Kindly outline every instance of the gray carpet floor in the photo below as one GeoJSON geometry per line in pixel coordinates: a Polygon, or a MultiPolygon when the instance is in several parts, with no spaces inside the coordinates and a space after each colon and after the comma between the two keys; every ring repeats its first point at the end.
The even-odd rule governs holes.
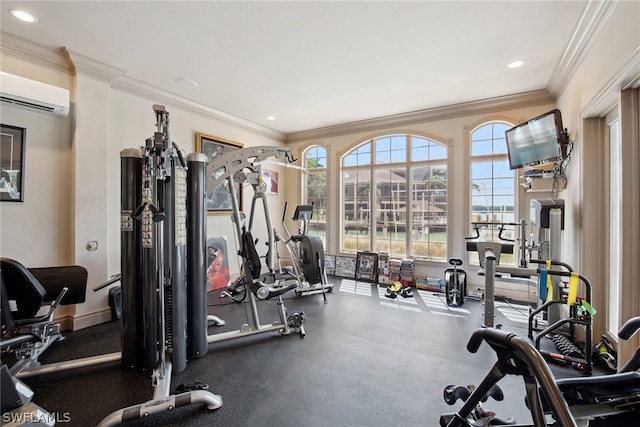
{"type": "MultiPolygon", "coordinates": [[[[289,314],[303,310],[306,315],[306,335],[273,336],[268,334],[228,341],[210,346],[207,356],[190,362],[184,372],[173,374],[172,389],[183,383],[203,382],[209,385],[209,390],[222,397],[223,406],[211,412],[202,403],[180,408],[126,425],[206,426],[436,426],[441,413],[456,411],[461,405],[448,406],[443,399],[443,388],[448,385],[478,384],[496,360],[495,353],[484,343],[474,355],[465,350],[468,339],[483,323],[483,303],[469,300],[459,309],[448,308],[442,294],[414,290],[414,298],[392,300],[384,297],[385,288],[367,283],[331,278],[335,286],[324,305],[321,294],[303,296],[287,295],[285,301],[289,314]]],[[[68,372],[24,380],[35,392],[34,402],[69,421],[70,426],[95,426],[110,412],[152,399],[152,381],[139,374],[122,372],[118,363],[107,366],[86,368],[72,375],[68,372]]],[[[68,338],[55,344],[41,358],[42,363],[120,351],[120,323],[116,321],[65,334],[68,338]]],[[[503,417],[513,416],[518,423],[532,422],[524,403],[525,390],[522,378],[509,376],[499,383],[505,395],[503,402],[487,401],[484,406],[503,417]]],[[[248,304],[230,302],[215,291],[208,294],[209,313],[225,318],[225,327],[209,327],[209,334],[238,329],[247,321],[248,304]]],[[[527,334],[526,308],[498,302],[495,323],[525,338],[527,334]]],[[[278,320],[275,301],[260,301],[258,305],[261,324],[267,324],[278,320]]],[[[580,375],[570,368],[553,369],[558,377],[580,375]]]]}

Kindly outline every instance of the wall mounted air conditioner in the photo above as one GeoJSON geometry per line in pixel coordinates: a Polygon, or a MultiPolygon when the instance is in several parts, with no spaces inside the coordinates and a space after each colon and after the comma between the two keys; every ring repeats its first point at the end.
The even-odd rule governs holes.
{"type": "Polygon", "coordinates": [[[69,90],[55,86],[17,76],[0,71],[0,94],[2,103],[9,106],[60,116],[66,116],[69,110],[70,96],[69,90]]]}

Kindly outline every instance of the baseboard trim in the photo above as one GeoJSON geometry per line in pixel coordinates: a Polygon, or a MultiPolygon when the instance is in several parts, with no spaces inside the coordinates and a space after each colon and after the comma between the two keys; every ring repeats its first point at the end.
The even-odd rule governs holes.
{"type": "Polygon", "coordinates": [[[96,312],[79,315],[70,315],[55,319],[60,323],[62,330],[69,330],[74,331],[112,321],[111,309],[107,308],[96,312]]]}

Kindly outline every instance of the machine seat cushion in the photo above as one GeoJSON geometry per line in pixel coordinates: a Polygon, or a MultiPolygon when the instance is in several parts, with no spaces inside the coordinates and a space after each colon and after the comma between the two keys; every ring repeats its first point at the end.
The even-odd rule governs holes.
{"type": "Polygon", "coordinates": [[[570,378],[557,380],[558,386],[567,402],[571,406],[576,405],[593,404],[625,396],[640,394],[640,372],[628,372],[623,373],[608,375],[589,377],[570,378]]]}
{"type": "Polygon", "coordinates": [[[60,304],[74,304],[84,302],[88,274],[86,268],[79,266],[73,266],[38,268],[29,269],[15,260],[7,258],[0,258],[1,273],[14,320],[34,318],[43,304],[55,300],[62,288],[67,287],[68,291],[60,304]]]}
{"type": "Polygon", "coordinates": [[[85,302],[86,288],[88,276],[87,271],[83,266],[72,266],[49,267],[39,268],[29,268],[29,270],[45,289],[47,293],[44,301],[49,302],[55,300],[62,288],[66,286],[68,291],[62,300],[61,305],[77,304],[85,302]]]}

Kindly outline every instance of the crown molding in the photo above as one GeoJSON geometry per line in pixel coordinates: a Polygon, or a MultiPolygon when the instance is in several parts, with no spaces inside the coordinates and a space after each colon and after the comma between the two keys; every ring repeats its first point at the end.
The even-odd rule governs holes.
{"type": "Polygon", "coordinates": [[[69,50],[65,47],[62,47],[61,50],[63,54],[68,61],[74,75],[79,75],[88,76],[109,83],[126,74],[126,70],[120,69],[78,53],[69,50]]]}
{"type": "Polygon", "coordinates": [[[315,139],[331,137],[362,132],[369,132],[373,130],[403,126],[437,120],[441,120],[520,108],[555,102],[546,90],[538,90],[528,92],[456,104],[377,118],[359,121],[288,134],[286,142],[291,143],[315,139]]]}
{"type": "Polygon", "coordinates": [[[46,47],[5,32],[0,32],[0,54],[11,57],[45,68],[68,73],[72,73],[70,67],[64,55],[59,49],[46,47]]]}
{"type": "Polygon", "coordinates": [[[597,0],[588,0],[588,1],[572,36],[548,83],[547,88],[550,94],[557,100],[568,84],[609,18],[617,6],[618,0],[605,1],[597,0]]]}
{"type": "Polygon", "coordinates": [[[241,118],[187,99],[181,96],[163,89],[159,88],[137,79],[124,75],[111,82],[111,87],[118,90],[160,103],[174,106],[188,112],[208,119],[219,120],[260,134],[274,139],[280,142],[284,142],[287,136],[282,133],[253,122],[241,118]]]}
{"type": "Polygon", "coordinates": [[[599,117],[605,114],[614,107],[619,102],[620,92],[626,89],[636,89],[640,88],[640,48],[638,48],[624,65],[591,100],[581,111],[581,118],[599,117]]]}

